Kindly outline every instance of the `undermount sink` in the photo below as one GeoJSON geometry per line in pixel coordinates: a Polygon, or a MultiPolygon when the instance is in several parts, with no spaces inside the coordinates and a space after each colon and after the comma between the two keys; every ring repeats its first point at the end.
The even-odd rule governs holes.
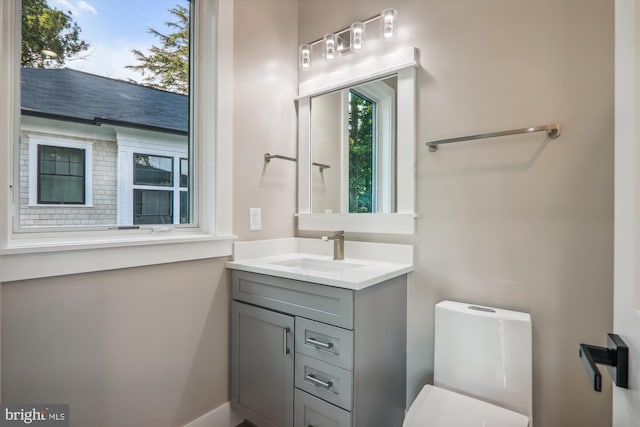
{"type": "Polygon", "coordinates": [[[350,263],[339,260],[325,260],[310,258],[298,258],[289,260],[272,262],[271,264],[286,267],[317,272],[334,273],[342,272],[361,267],[363,266],[359,264],[350,263]]]}

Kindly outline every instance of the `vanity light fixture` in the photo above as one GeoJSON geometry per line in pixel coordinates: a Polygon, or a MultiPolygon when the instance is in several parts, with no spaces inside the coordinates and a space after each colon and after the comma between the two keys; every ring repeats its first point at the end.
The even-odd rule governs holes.
{"type": "Polygon", "coordinates": [[[307,44],[302,44],[299,48],[299,62],[300,68],[304,69],[308,69],[311,65],[311,45],[307,44]]]}
{"type": "Polygon", "coordinates": [[[365,25],[361,22],[356,22],[351,25],[350,30],[350,45],[353,50],[357,50],[361,49],[364,45],[365,39],[365,25]]]}
{"type": "Polygon", "coordinates": [[[322,38],[309,43],[299,45],[299,69],[306,70],[310,69],[312,61],[312,51],[314,46],[322,44],[323,57],[328,60],[332,60],[336,57],[338,53],[354,52],[362,49],[365,45],[365,41],[366,37],[365,30],[366,25],[379,20],[381,31],[380,35],[382,39],[387,40],[391,39],[395,36],[397,24],[397,13],[395,9],[384,9],[381,13],[363,21],[354,22],[351,26],[340,30],[334,33],[329,33],[322,38]]]}
{"type": "Polygon", "coordinates": [[[381,16],[382,16],[381,21],[381,31],[383,38],[388,39],[393,38],[395,31],[397,17],[397,13],[395,9],[390,8],[382,11],[381,16]]]}
{"type": "Polygon", "coordinates": [[[329,60],[334,59],[335,56],[338,49],[338,36],[335,34],[328,34],[324,36],[324,57],[329,60]]]}

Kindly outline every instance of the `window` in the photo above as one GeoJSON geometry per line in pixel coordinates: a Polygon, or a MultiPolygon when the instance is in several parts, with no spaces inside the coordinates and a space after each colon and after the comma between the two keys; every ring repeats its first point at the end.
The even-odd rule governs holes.
{"type": "Polygon", "coordinates": [[[188,223],[190,217],[189,210],[190,203],[189,202],[190,198],[188,189],[189,185],[189,174],[188,159],[181,158],[180,162],[180,223],[183,224],[188,223]]]}
{"type": "Polygon", "coordinates": [[[172,157],[157,155],[134,153],[134,170],[133,193],[134,201],[133,224],[137,225],[148,224],[184,224],[189,222],[188,177],[188,159],[182,158],[178,152],[172,157]],[[180,165],[179,171],[174,168],[174,163],[180,165]],[[179,173],[175,178],[174,173],[179,173]]]}
{"type": "Polygon", "coordinates": [[[86,216],[85,224],[89,224],[92,214],[86,215],[87,209],[93,205],[93,144],[89,141],[85,141],[46,137],[36,134],[24,133],[20,155],[21,163],[28,166],[21,176],[20,216],[23,228],[30,228],[72,225],[74,216],[82,215],[86,216]],[[47,216],[42,214],[48,212],[47,216]]]}
{"type": "Polygon", "coordinates": [[[395,192],[396,182],[396,122],[395,118],[397,77],[391,78],[369,82],[348,90],[345,109],[347,114],[348,138],[347,157],[348,155],[348,213],[387,213],[394,212],[396,208],[395,192]]]}
{"type": "Polygon", "coordinates": [[[20,194],[25,195],[36,185],[36,201],[20,197],[16,232],[41,227],[94,228],[162,224],[179,224],[197,226],[188,208],[191,204],[189,186],[191,142],[190,116],[191,0],[132,0],[123,5],[122,13],[115,15],[106,12],[110,2],[103,0],[92,0],[91,5],[95,11],[86,8],[64,12],[54,0],[35,3],[31,0],[23,0],[23,28],[31,32],[23,37],[20,75],[22,88],[21,153],[29,150],[28,132],[43,138],[87,142],[93,147],[93,155],[88,157],[85,149],[68,145],[39,145],[35,155],[24,156],[18,167],[27,171],[36,164],[37,181],[27,181],[25,173],[20,172],[20,194]],[[29,24],[33,19],[48,20],[51,14],[63,22],[77,24],[81,31],[75,34],[63,25],[54,26],[53,34],[39,34],[40,27],[29,24]],[[132,154],[120,146],[145,149],[132,154]],[[122,60],[105,62],[111,55],[117,55],[122,60]],[[133,162],[133,179],[127,170],[133,162]],[[69,210],[73,205],[91,208],[69,210]],[[171,41],[157,34],[171,35],[171,41]],[[91,179],[92,187],[85,185],[91,179]]]}
{"type": "MultiPolygon", "coordinates": [[[[232,77],[233,3],[225,0],[175,0],[172,4],[180,3],[190,7],[190,54],[194,59],[189,63],[190,87],[193,97],[180,96],[186,106],[187,118],[182,122],[193,127],[166,129],[162,122],[152,122],[143,127],[131,126],[136,116],[131,110],[120,109],[120,117],[105,117],[90,103],[70,111],[77,114],[87,112],[87,118],[78,117],[63,123],[65,112],[46,116],[20,103],[26,92],[46,86],[46,80],[22,73],[20,59],[21,1],[0,1],[0,40],[7,49],[0,49],[0,198],[0,282],[177,261],[225,256],[231,254],[231,208],[232,112],[215,108],[232,102],[232,77]],[[132,225],[134,212],[133,153],[148,153],[174,158],[174,184],[178,185],[180,194],[173,198],[173,214],[180,212],[179,221],[187,227],[168,227],[128,226],[120,221],[120,204],[125,204],[132,225]],[[39,204],[37,192],[38,172],[38,145],[60,146],[85,150],[85,204],[39,204]],[[61,224],[29,224],[29,214],[35,223],[40,214],[34,210],[45,212],[50,220],[68,211],[84,215],[92,212],[96,218],[75,218],[61,224]],[[121,181],[129,181],[128,194],[121,193],[121,181]],[[185,159],[190,167],[180,169],[179,159],[185,159]],[[140,149],[150,142],[156,145],[154,150],[140,149]],[[187,186],[180,186],[182,175],[186,176],[187,186]],[[21,84],[24,79],[37,83],[30,85],[21,84]],[[121,162],[120,151],[129,156],[121,162]],[[102,200],[112,201],[105,207],[102,200]],[[107,176],[112,180],[97,179],[107,176]],[[70,257],[65,251],[74,251],[70,257]]],[[[79,78],[83,89],[92,89],[91,81],[84,78],[89,70],[74,70],[68,65],[31,71],[35,73],[45,71],[54,75],[71,74],[79,78]]],[[[104,95],[118,94],[120,98],[135,97],[138,88],[130,84],[125,91],[105,90],[104,95]]],[[[103,14],[92,14],[91,18],[99,20],[109,16],[131,16],[113,8],[102,8],[103,14]]],[[[48,105],[67,106],[65,90],[60,90],[48,105]]],[[[147,6],[137,7],[145,14],[160,7],[160,1],[149,0],[147,6]]],[[[101,77],[119,87],[127,82],[112,76],[101,77]]],[[[117,46],[120,34],[112,30],[109,44],[117,46]]],[[[145,112],[152,112],[165,103],[146,104],[145,112]]],[[[93,5],[111,4],[105,0],[86,2],[93,5]]],[[[57,80],[54,87],[66,88],[64,80],[57,80]]],[[[119,61],[103,62],[104,70],[119,61]]],[[[140,6],[142,0],[134,0],[126,4],[140,6]]],[[[132,27],[140,21],[134,18],[127,23],[132,27]]],[[[79,59],[72,61],[74,66],[86,61],[79,59]]],[[[174,111],[160,119],[179,115],[174,111]]],[[[62,3],[47,0],[50,5],[62,3]]],[[[112,56],[118,61],[123,55],[112,56]]],[[[91,27],[82,24],[84,31],[91,27]]]]}
{"type": "Polygon", "coordinates": [[[172,186],[173,180],[173,159],[169,157],[157,156],[142,154],[134,154],[134,167],[135,173],[134,184],[140,185],[161,186],[172,186]]]}
{"type": "Polygon", "coordinates": [[[349,213],[368,213],[375,212],[376,203],[374,199],[376,192],[374,179],[376,166],[376,125],[375,121],[376,113],[376,103],[351,88],[349,92],[349,207],[349,213]]]}
{"type": "Polygon", "coordinates": [[[85,204],[85,167],[85,150],[81,149],[40,145],[38,149],[38,204],[44,204],[48,203],[55,204],[85,204]]]}

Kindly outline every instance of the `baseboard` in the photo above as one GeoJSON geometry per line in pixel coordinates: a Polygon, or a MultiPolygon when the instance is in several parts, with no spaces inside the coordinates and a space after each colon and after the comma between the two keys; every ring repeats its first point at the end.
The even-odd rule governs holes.
{"type": "Polygon", "coordinates": [[[198,418],[185,425],[184,427],[234,427],[241,423],[244,420],[234,413],[231,409],[229,401],[198,418]]]}

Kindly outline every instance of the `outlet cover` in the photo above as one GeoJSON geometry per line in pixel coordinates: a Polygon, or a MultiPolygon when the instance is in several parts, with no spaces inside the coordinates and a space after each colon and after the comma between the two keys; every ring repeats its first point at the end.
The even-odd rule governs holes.
{"type": "Polygon", "coordinates": [[[250,208],[250,219],[249,217],[250,222],[249,223],[250,231],[257,231],[262,229],[261,210],[261,208],[250,208]]]}

